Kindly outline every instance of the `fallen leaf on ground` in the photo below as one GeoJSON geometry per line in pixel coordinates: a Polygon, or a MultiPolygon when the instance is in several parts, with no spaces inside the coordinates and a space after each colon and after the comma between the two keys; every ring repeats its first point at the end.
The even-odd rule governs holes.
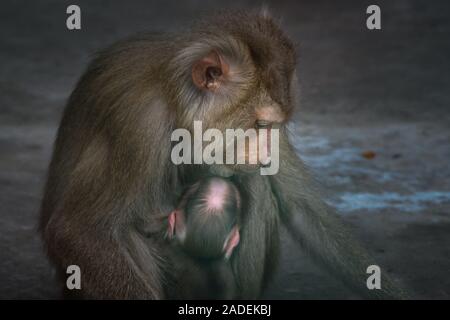
{"type": "Polygon", "coordinates": [[[363,157],[367,159],[371,159],[375,158],[376,154],[374,151],[364,151],[362,154],[363,157]]]}

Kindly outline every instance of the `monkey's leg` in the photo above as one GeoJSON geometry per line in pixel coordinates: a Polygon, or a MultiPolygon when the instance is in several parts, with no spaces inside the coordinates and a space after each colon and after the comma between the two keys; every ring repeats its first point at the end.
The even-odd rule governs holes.
{"type": "Polygon", "coordinates": [[[280,167],[279,172],[271,177],[273,189],[279,203],[282,221],[296,240],[317,260],[334,273],[348,285],[365,297],[387,299],[402,298],[405,294],[393,284],[386,275],[382,274],[382,290],[370,290],[365,286],[368,275],[366,272],[368,265],[375,264],[365,251],[350,237],[348,232],[335,212],[322,201],[320,195],[314,188],[314,184],[309,176],[305,167],[289,143],[287,137],[284,133],[280,138],[280,167]]]}
{"type": "Polygon", "coordinates": [[[81,270],[81,296],[85,298],[104,299],[159,299],[164,298],[162,285],[164,261],[158,246],[135,230],[132,225],[109,223],[105,221],[101,227],[94,223],[85,221],[76,216],[64,215],[59,215],[55,213],[43,230],[49,255],[64,274],[66,269],[69,265],[78,265],[81,270]]]}

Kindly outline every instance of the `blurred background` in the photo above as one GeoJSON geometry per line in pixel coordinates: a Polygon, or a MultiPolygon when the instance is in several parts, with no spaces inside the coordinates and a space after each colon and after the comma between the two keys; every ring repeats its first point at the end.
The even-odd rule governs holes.
{"type": "MultiPolygon", "coordinates": [[[[327,198],[363,243],[379,261],[383,272],[390,273],[410,290],[413,297],[431,299],[450,298],[450,43],[450,1],[319,1],[295,0],[289,1],[264,1],[296,44],[299,52],[300,103],[297,115],[291,127],[298,152],[313,171],[327,192],[327,198]],[[366,28],[366,9],[372,3],[381,7],[381,30],[371,31],[366,28]]],[[[46,258],[37,231],[38,212],[46,173],[60,116],[69,95],[93,54],[99,49],[123,37],[139,31],[181,29],[196,18],[218,9],[258,9],[264,4],[260,1],[66,1],[17,1],[3,0],[0,11],[0,298],[41,299],[60,298],[53,271],[46,258]],[[81,31],[69,31],[66,27],[66,7],[74,3],[81,7],[81,31]]],[[[313,263],[283,234],[282,261],[277,274],[265,297],[276,299],[335,299],[353,297],[339,282],[313,263]]]]}

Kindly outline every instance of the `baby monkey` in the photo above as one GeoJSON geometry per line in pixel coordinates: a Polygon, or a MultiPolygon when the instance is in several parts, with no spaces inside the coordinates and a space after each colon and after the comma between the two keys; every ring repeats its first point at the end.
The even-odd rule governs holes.
{"type": "Polygon", "coordinates": [[[175,247],[177,256],[181,258],[176,260],[176,262],[180,277],[176,281],[176,289],[181,298],[196,299],[231,299],[236,298],[235,280],[229,260],[240,239],[239,231],[241,208],[241,201],[239,191],[233,183],[223,178],[213,177],[201,180],[186,189],[176,209],[168,215],[168,238],[172,240],[175,247]]]}

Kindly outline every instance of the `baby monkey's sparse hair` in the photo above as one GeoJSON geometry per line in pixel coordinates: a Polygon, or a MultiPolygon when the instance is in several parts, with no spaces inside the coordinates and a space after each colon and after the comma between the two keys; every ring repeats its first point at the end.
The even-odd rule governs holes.
{"type": "Polygon", "coordinates": [[[239,241],[240,199],[239,193],[235,185],[229,181],[223,178],[211,177],[202,180],[189,187],[182,196],[177,210],[171,213],[169,217],[169,236],[177,238],[181,246],[188,254],[196,258],[205,259],[229,258],[239,241]]]}

